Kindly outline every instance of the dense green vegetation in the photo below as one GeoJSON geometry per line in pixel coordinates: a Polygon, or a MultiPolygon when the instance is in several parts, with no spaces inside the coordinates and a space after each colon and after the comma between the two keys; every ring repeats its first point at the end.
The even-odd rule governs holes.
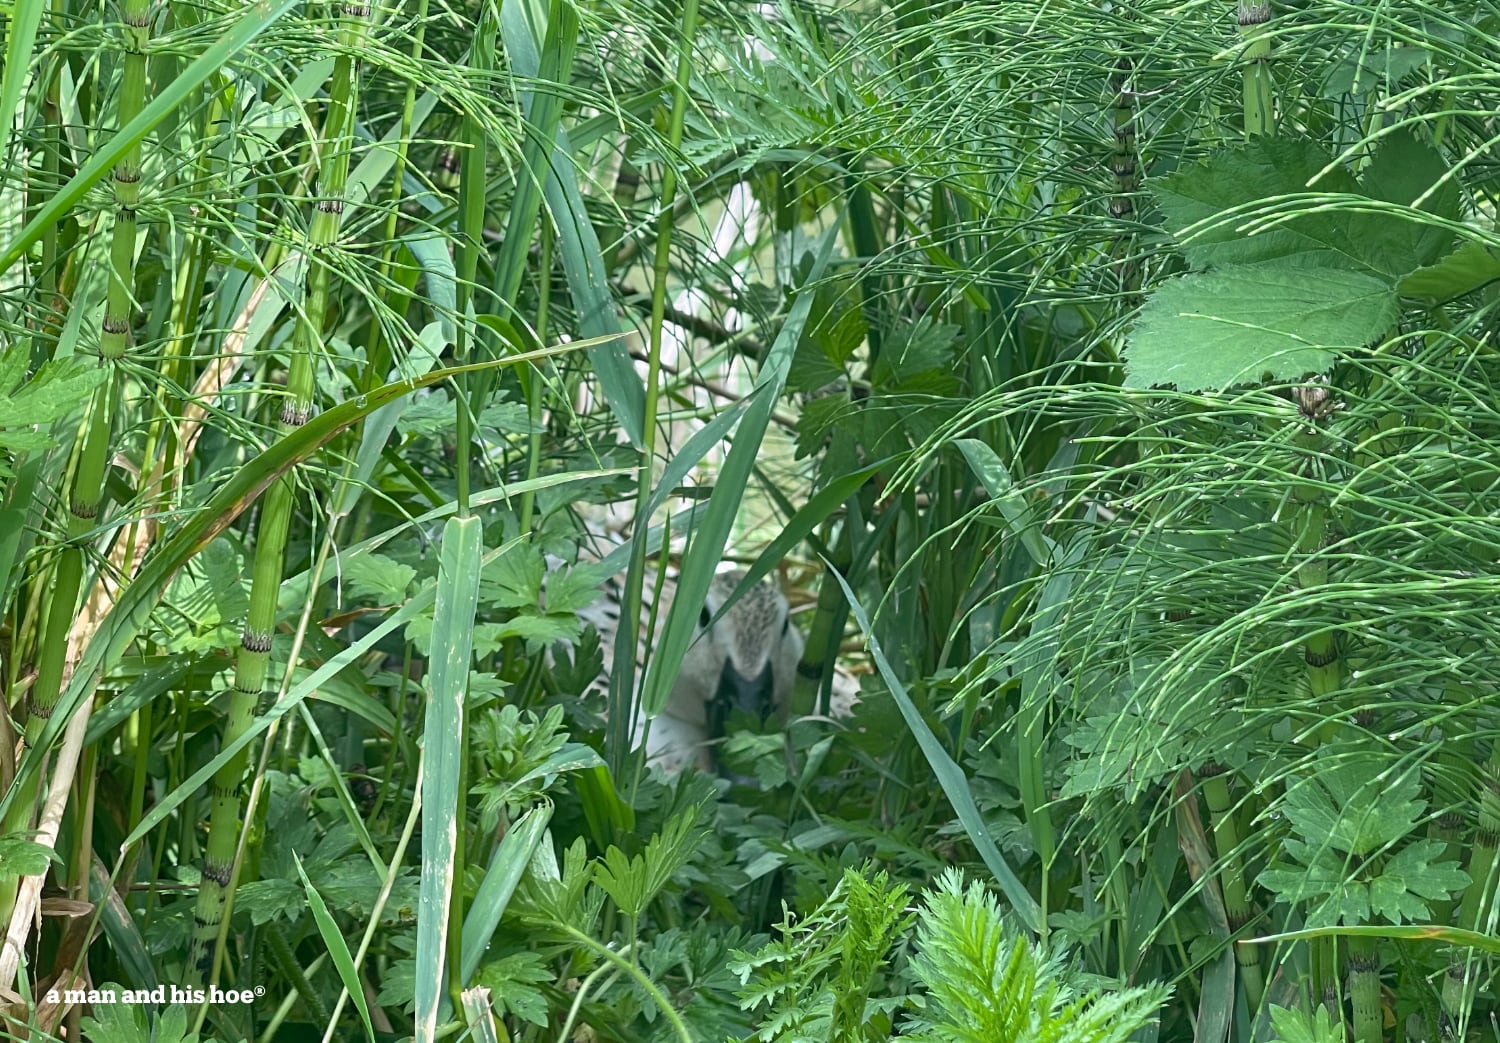
{"type": "Polygon", "coordinates": [[[91,1040],[938,1041],[1424,1043],[1494,1036],[1500,836],[1500,376],[1496,39],[1500,8],[1488,0],[1052,3],[497,0],[475,4],[10,0],[0,13],[0,559],[0,1010],[5,1038],[91,1040]],[[651,773],[630,746],[633,701],[660,712],[724,558],[784,585],[808,641],[787,720],[732,719],[721,775],[651,773]],[[612,581],[627,608],[620,622],[612,673],[582,613],[612,581]],[[831,712],[836,671],[861,679],[853,717],[831,712]],[[633,519],[618,547],[599,542],[600,518],[633,519]]]}

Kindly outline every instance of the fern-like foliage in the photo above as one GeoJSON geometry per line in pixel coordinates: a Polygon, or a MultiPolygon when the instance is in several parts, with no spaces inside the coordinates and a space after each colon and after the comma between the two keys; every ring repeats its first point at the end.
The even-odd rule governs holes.
{"type": "Polygon", "coordinates": [[[888,994],[893,981],[888,954],[912,925],[906,886],[890,882],[883,871],[870,877],[850,868],[816,912],[797,923],[784,922],[781,939],[769,943],[753,954],[735,952],[731,968],[746,986],[740,990],[741,1006],[748,1011],[766,1007],[758,1034],[750,1038],[768,1043],[820,1043],[827,1040],[881,1042],[891,1037],[894,1013],[910,1004],[910,996],[888,994]]]}
{"type": "Polygon", "coordinates": [[[907,889],[878,873],[869,879],[851,868],[819,910],[799,923],[783,925],[783,937],[753,954],[737,953],[733,968],[747,986],[740,993],[744,1009],[766,1008],[756,1040],[771,1043],[907,1039],[924,1043],[1122,1043],[1154,1017],[1169,993],[1161,984],[1103,993],[1078,987],[1062,955],[1050,955],[1006,920],[996,896],[977,881],[965,885],[961,872],[949,869],[925,895],[921,913],[907,907],[907,889]],[[903,959],[913,924],[917,952],[909,959],[903,959]],[[878,993],[878,984],[913,987],[878,993]]]}
{"type": "Polygon", "coordinates": [[[1080,993],[1071,986],[1063,962],[1026,938],[1004,920],[996,896],[977,881],[965,886],[960,872],[948,870],[926,897],[926,915],[918,917],[918,953],[912,967],[927,993],[926,1009],[912,1019],[915,1032],[909,1037],[926,1043],[1023,1043],[1122,1043],[1151,1019],[1167,997],[1168,990],[1161,984],[1106,993],[1080,993]]]}

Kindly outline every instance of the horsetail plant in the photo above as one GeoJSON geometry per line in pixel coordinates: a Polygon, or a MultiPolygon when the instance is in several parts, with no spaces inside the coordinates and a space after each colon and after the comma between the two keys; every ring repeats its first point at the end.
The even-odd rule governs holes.
{"type": "Polygon", "coordinates": [[[1240,34],[1245,43],[1241,58],[1244,63],[1243,76],[1243,91],[1244,131],[1247,136],[1273,134],[1275,124],[1275,106],[1274,83],[1270,73],[1271,41],[1266,28],[1272,16],[1270,0],[1237,0],[1237,22],[1240,34]]]}
{"type": "MultiPolygon", "coordinates": [[[[50,717],[60,689],[68,632],[81,587],[84,565],[83,539],[96,525],[112,429],[111,410],[115,391],[113,379],[98,386],[88,408],[84,439],[73,476],[69,506],[68,543],[60,554],[38,654],[38,676],[32,690],[28,738],[34,741],[38,728],[50,717]]],[[[111,170],[115,208],[106,305],[101,324],[100,356],[111,372],[129,349],[134,298],[134,261],[142,154],[138,141],[127,148],[111,170]]],[[[124,56],[117,122],[123,128],[144,108],[146,85],[146,50],[150,33],[149,0],[130,0],[122,5],[122,41],[124,56]]]]}
{"type": "MultiPolygon", "coordinates": [[[[99,529],[99,512],[110,453],[115,400],[120,393],[116,379],[131,341],[141,154],[139,140],[126,147],[111,170],[114,207],[107,298],[101,324],[100,358],[108,373],[94,391],[85,415],[83,438],[74,461],[68,503],[66,540],[58,555],[47,593],[37,651],[37,675],[27,703],[26,742],[34,748],[56,708],[61,690],[70,635],[83,586],[86,551],[91,535],[99,529]]],[[[121,7],[121,41],[124,54],[117,117],[119,127],[126,127],[144,108],[147,85],[146,56],[151,24],[150,0],[126,0],[121,7]]],[[[31,790],[13,805],[4,832],[26,829],[35,809],[31,790]]],[[[8,916],[15,894],[16,878],[7,876],[0,894],[0,907],[8,916]]],[[[50,98],[55,75],[45,89],[50,98]]],[[[55,234],[44,237],[55,247],[55,234]]]]}
{"type": "MultiPolygon", "coordinates": [[[[1132,220],[1136,214],[1135,197],[1140,188],[1140,161],[1138,153],[1138,106],[1129,80],[1135,65],[1130,57],[1122,54],[1117,60],[1109,79],[1108,88],[1112,98],[1110,110],[1112,145],[1109,162],[1114,191],[1107,204],[1111,218],[1122,222],[1132,220]]],[[[1136,236],[1126,233],[1119,237],[1112,249],[1118,285],[1127,306],[1138,306],[1141,277],[1140,264],[1135,255],[1136,236]]]]}
{"type": "MultiPolygon", "coordinates": [[[[1251,920],[1254,912],[1245,875],[1238,821],[1229,787],[1228,774],[1222,765],[1215,763],[1204,766],[1201,771],[1204,801],[1209,811],[1214,845],[1219,858],[1220,886],[1230,933],[1240,933],[1251,920]]],[[[1259,1007],[1264,989],[1264,977],[1260,964],[1259,948],[1252,942],[1238,939],[1234,944],[1234,953],[1248,1008],[1252,1013],[1259,1007]]]]}
{"type": "MultiPolygon", "coordinates": [[[[318,144],[320,163],[317,194],[308,231],[308,270],[305,299],[299,312],[292,341],[286,391],[276,428],[280,438],[300,429],[313,416],[316,387],[313,360],[323,341],[322,322],[329,305],[330,255],[341,223],[353,130],[353,111],[358,62],[369,7],[353,1],[341,4],[340,47],[331,76],[327,113],[318,144]]],[[[248,730],[266,687],[289,529],[296,500],[296,471],[284,472],[268,490],[257,526],[249,606],[236,659],[234,684],[221,742],[229,746],[248,730]]],[[[225,763],[212,779],[209,833],[204,849],[202,881],[196,905],[188,962],[189,974],[212,980],[210,962],[221,954],[226,905],[232,898],[236,865],[235,848],[242,827],[240,786],[250,757],[247,746],[225,763]]]]}
{"type": "MultiPolygon", "coordinates": [[[[1472,843],[1466,868],[1470,881],[1461,898],[1456,922],[1460,928],[1487,934],[1492,928],[1497,875],[1497,854],[1500,850],[1500,743],[1496,743],[1480,771],[1476,796],[1477,811],[1472,843]]],[[[1445,1037],[1461,1038],[1469,1018],[1476,990],[1474,975],[1474,953],[1470,949],[1454,947],[1445,976],[1441,996],[1442,1007],[1441,1018],[1445,1037]]]]}

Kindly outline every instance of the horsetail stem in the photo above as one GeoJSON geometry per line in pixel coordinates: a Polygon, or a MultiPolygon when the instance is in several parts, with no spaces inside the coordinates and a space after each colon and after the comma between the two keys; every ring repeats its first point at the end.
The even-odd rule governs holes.
{"type": "Polygon", "coordinates": [[[1116,192],[1109,201],[1109,210],[1112,217],[1122,220],[1132,217],[1135,211],[1132,195],[1140,188],[1140,182],[1136,149],[1136,113],[1134,99],[1129,91],[1129,77],[1134,67],[1130,57],[1122,56],[1117,61],[1110,78],[1112,131],[1113,144],[1110,161],[1110,169],[1116,192]]]}
{"type": "MultiPolygon", "coordinates": [[[[1496,861],[1500,846],[1500,743],[1496,743],[1481,771],[1473,844],[1466,867],[1470,882],[1460,901],[1456,924],[1461,928],[1486,934],[1493,909],[1498,867],[1496,861]]],[[[1477,985],[1469,968],[1475,956],[1468,948],[1456,948],[1452,951],[1442,993],[1442,1015],[1444,1024],[1454,1030],[1467,1021],[1477,985]]]]}
{"type": "MultiPolygon", "coordinates": [[[[1320,453],[1329,440],[1321,425],[1338,407],[1328,388],[1320,383],[1293,389],[1292,395],[1303,425],[1296,437],[1296,445],[1302,451],[1301,480],[1294,484],[1291,496],[1293,507],[1291,526],[1297,562],[1295,573],[1298,588],[1305,592],[1325,588],[1329,579],[1328,561],[1321,553],[1327,537],[1328,511],[1325,491],[1318,479],[1322,472],[1320,453]]],[[[1304,641],[1303,652],[1310,690],[1318,700],[1325,700],[1341,689],[1345,678],[1345,667],[1336,630],[1322,629],[1308,636],[1304,641]]],[[[1330,741],[1337,733],[1339,721],[1331,711],[1319,731],[1319,741],[1330,741]]]]}
{"type": "MultiPolygon", "coordinates": [[[[32,739],[50,716],[60,691],[68,633],[81,588],[83,572],[82,537],[95,528],[109,453],[113,394],[112,380],[106,380],[96,391],[90,404],[87,430],[74,475],[69,505],[68,544],[62,552],[54,579],[44,638],[38,656],[38,680],[32,691],[28,734],[32,739]]],[[[112,182],[115,207],[108,295],[101,325],[100,353],[108,363],[123,357],[130,339],[140,172],[140,145],[133,144],[113,167],[112,182]]],[[[150,37],[150,0],[127,0],[121,7],[124,58],[117,116],[118,126],[126,126],[144,107],[146,86],[146,47],[150,37]]]]}
{"type": "MultiPolygon", "coordinates": [[[[1220,884],[1230,933],[1237,933],[1250,919],[1253,911],[1240,854],[1240,832],[1224,770],[1221,765],[1211,764],[1202,769],[1203,790],[1220,867],[1220,884]]],[[[1252,1012],[1258,1008],[1263,994],[1264,981],[1258,947],[1247,942],[1235,942],[1234,950],[1248,1006],[1252,1012]]]]}
{"type": "MultiPolygon", "coordinates": [[[[129,349],[135,273],[134,263],[140,172],[140,149],[138,143],[127,149],[111,171],[115,208],[107,300],[101,325],[100,354],[111,371],[92,394],[85,418],[83,438],[72,470],[66,534],[46,595],[37,653],[37,676],[28,696],[26,719],[27,744],[34,748],[54,713],[61,692],[69,639],[83,586],[86,541],[96,529],[110,452],[115,393],[113,364],[129,349]]],[[[118,127],[123,127],[144,108],[146,84],[145,49],[150,36],[150,0],[129,0],[122,4],[122,44],[125,55],[117,110],[118,127]]],[[[33,773],[0,831],[28,830],[41,774],[33,773]]],[[[44,241],[45,285],[53,285],[56,237],[50,232],[44,241]]],[[[0,885],[0,909],[8,916],[16,893],[13,880],[0,885]]],[[[47,87],[45,108],[50,112],[55,75],[47,87]]],[[[49,313],[42,324],[49,325],[57,318],[49,313]]]]}
{"type": "Polygon", "coordinates": [[[1246,136],[1271,135],[1274,130],[1274,86],[1270,71],[1271,41],[1266,29],[1271,17],[1270,0],[1237,0],[1237,22],[1240,33],[1246,44],[1242,57],[1244,63],[1242,92],[1243,96],[1244,130],[1246,136]]]}
{"type": "MultiPolygon", "coordinates": [[[[330,84],[327,116],[317,148],[321,157],[318,192],[308,233],[309,262],[304,306],[299,312],[292,342],[287,388],[278,423],[278,436],[285,437],[312,419],[315,392],[313,357],[322,340],[321,323],[327,310],[330,269],[325,256],[336,239],[343,211],[353,123],[352,118],[356,60],[370,8],[360,3],[343,3],[339,47],[330,84]]],[[[222,739],[225,746],[234,742],[250,727],[267,681],[278,600],[283,579],[285,551],[295,502],[295,471],[281,474],[266,495],[256,534],[249,607],[236,658],[235,679],[222,739]]],[[[241,827],[241,783],[251,755],[248,745],[224,764],[211,781],[211,814],[188,963],[190,974],[208,978],[211,958],[218,950],[225,908],[232,889],[235,848],[241,827]]]]}
{"type": "Polygon", "coordinates": [[[1356,936],[1349,939],[1348,976],[1348,988],[1351,1002],[1353,1038],[1361,1043],[1381,1043],[1383,1032],[1383,1012],[1380,993],[1380,959],[1374,938],[1356,936]]]}
{"type": "MultiPolygon", "coordinates": [[[[1329,583],[1328,561],[1321,554],[1327,535],[1328,511],[1325,492],[1319,480],[1323,469],[1319,454],[1328,441],[1321,425],[1339,407],[1327,387],[1319,383],[1292,389],[1302,426],[1294,442],[1303,455],[1300,474],[1291,491],[1292,512],[1291,532],[1296,560],[1295,575],[1297,587],[1303,592],[1316,591],[1329,583]]],[[[1335,707],[1327,706],[1328,700],[1344,686],[1344,667],[1336,631],[1324,629],[1306,636],[1302,648],[1309,689],[1324,707],[1325,718],[1316,735],[1319,743],[1332,741],[1339,733],[1340,719],[1335,707]]],[[[1322,992],[1325,1005],[1342,1017],[1336,956],[1326,940],[1314,940],[1323,944],[1323,960],[1314,959],[1312,966],[1314,990],[1322,992]]],[[[1349,982],[1365,988],[1365,968],[1351,954],[1349,982]]],[[[1368,963],[1368,953],[1358,958],[1368,963]]]]}
{"type": "MultiPolygon", "coordinates": [[[[49,196],[47,187],[63,183],[62,159],[64,152],[64,133],[62,127],[61,66],[58,60],[48,66],[40,106],[42,119],[37,138],[40,161],[38,173],[33,182],[33,190],[28,193],[28,222],[35,217],[49,196]]],[[[46,304],[37,317],[36,326],[54,337],[62,327],[62,314],[66,305],[59,293],[59,276],[58,269],[60,226],[54,223],[42,236],[42,251],[38,270],[37,295],[46,304]]],[[[54,21],[62,13],[50,11],[44,17],[54,21]]]]}

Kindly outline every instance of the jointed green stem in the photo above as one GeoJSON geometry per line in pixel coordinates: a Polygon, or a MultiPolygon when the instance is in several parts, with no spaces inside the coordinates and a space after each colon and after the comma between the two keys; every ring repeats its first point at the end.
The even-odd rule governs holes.
{"type": "MultiPolygon", "coordinates": [[[[323,159],[317,198],[309,233],[309,271],[306,299],[293,336],[289,374],[278,429],[283,438],[311,420],[315,390],[313,359],[322,339],[321,322],[327,310],[330,270],[324,255],[336,239],[343,210],[351,141],[355,62],[369,8],[346,3],[340,43],[344,46],[334,66],[320,152],[323,159]]],[[[295,475],[287,472],[267,492],[257,532],[249,608],[238,651],[234,687],[222,738],[228,745],[248,730],[266,685],[290,522],[295,504],[295,475]]],[[[211,950],[216,952],[233,875],[233,860],[241,822],[241,782],[251,754],[248,745],[220,768],[211,785],[211,816],[189,958],[189,972],[203,977],[209,974],[211,950]]]]}
{"type": "MultiPolygon", "coordinates": [[[[66,546],[61,550],[49,592],[37,660],[38,675],[30,694],[26,728],[28,743],[34,745],[54,712],[61,690],[68,640],[83,587],[86,537],[98,528],[98,514],[111,447],[114,376],[113,366],[107,379],[98,387],[89,405],[84,436],[72,478],[66,546]]],[[[106,366],[123,357],[130,343],[140,171],[140,147],[138,143],[125,151],[111,172],[115,206],[108,293],[101,326],[100,351],[106,366]]],[[[150,0],[126,0],[121,7],[124,59],[118,105],[118,126],[123,127],[144,108],[146,84],[146,46],[150,35],[150,0]]],[[[35,803],[35,792],[22,794],[0,832],[25,829],[35,803]]],[[[0,892],[0,907],[8,915],[15,891],[8,882],[0,892]]],[[[56,276],[49,263],[47,280],[56,276]]]]}
{"type": "MultiPolygon", "coordinates": [[[[1240,834],[1226,778],[1215,765],[1212,773],[1205,768],[1203,787],[1205,801],[1209,810],[1216,851],[1219,861],[1219,879],[1230,930],[1235,933],[1248,922],[1253,912],[1239,852],[1240,834]]],[[[1246,942],[1236,942],[1235,954],[1248,1006],[1252,1012],[1258,1009],[1263,992],[1264,980],[1258,948],[1246,942]]]]}
{"type": "MultiPolygon", "coordinates": [[[[1497,881],[1497,855],[1500,851],[1500,744],[1496,744],[1482,769],[1477,800],[1478,809],[1473,842],[1466,868],[1471,882],[1462,895],[1456,922],[1459,927],[1478,932],[1487,932],[1492,915],[1497,881]]],[[[1442,1011],[1445,1024],[1455,1031],[1468,1020],[1475,990],[1472,968],[1474,953],[1465,949],[1454,949],[1442,991],[1442,1011]]]]}
{"type": "Polygon", "coordinates": [[[1360,1043],[1378,1043],[1382,1040],[1383,1018],[1380,994],[1380,961],[1375,939],[1357,935],[1349,940],[1348,985],[1352,1008],[1353,1038],[1360,1043]]]}
{"type": "Polygon", "coordinates": [[[1245,64],[1243,75],[1243,88],[1244,128],[1246,136],[1267,135],[1274,133],[1274,86],[1270,72],[1271,41],[1265,30],[1271,18],[1271,6],[1268,0],[1238,0],[1237,19],[1241,35],[1247,42],[1242,58],[1245,64]]]}

